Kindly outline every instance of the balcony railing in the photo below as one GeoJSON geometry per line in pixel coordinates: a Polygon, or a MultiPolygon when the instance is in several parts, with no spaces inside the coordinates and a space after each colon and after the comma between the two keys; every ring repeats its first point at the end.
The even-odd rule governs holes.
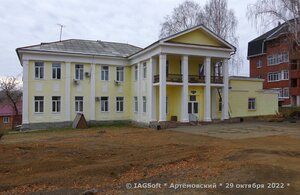
{"type": "Polygon", "coordinates": [[[223,82],[223,76],[211,76],[211,83],[222,84],[223,82]]]}
{"type": "MultiPolygon", "coordinates": [[[[181,83],[182,81],[182,74],[168,74],[166,80],[168,82],[174,82],[181,83]]],[[[154,83],[158,83],[160,79],[160,75],[154,75],[154,83]]]]}
{"type": "Polygon", "coordinates": [[[189,79],[188,77],[189,83],[205,83],[205,76],[191,75],[189,75],[189,79]]]}

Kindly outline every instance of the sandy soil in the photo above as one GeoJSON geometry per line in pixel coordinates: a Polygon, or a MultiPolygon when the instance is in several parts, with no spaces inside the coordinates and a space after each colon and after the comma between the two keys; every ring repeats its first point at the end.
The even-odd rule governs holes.
{"type": "Polygon", "coordinates": [[[300,194],[300,138],[280,135],[264,137],[240,139],[226,139],[169,131],[154,131],[156,130],[130,127],[107,127],[85,130],[70,130],[24,133],[5,135],[0,142],[0,194],[81,194],[86,190],[93,189],[100,194],[227,194],[300,194]],[[216,184],[218,188],[210,189],[175,189],[167,187],[163,187],[159,189],[126,189],[126,182],[131,184],[147,182],[165,184],[169,187],[171,183],[216,184]],[[237,189],[239,184],[252,184],[254,183],[264,184],[264,189],[237,189]],[[281,183],[278,187],[285,187],[280,189],[268,189],[267,183],[281,183]],[[230,189],[225,188],[226,183],[233,183],[234,187],[230,189]]]}

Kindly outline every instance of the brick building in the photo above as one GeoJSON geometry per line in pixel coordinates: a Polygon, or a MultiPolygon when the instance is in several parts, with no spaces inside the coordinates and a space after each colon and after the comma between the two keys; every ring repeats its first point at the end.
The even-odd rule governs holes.
{"type": "Polygon", "coordinates": [[[300,106],[300,58],[299,54],[296,56],[290,46],[290,40],[287,35],[288,25],[285,23],[283,23],[262,35],[253,40],[248,43],[248,59],[250,62],[250,77],[259,78],[264,79],[263,89],[273,89],[278,91],[278,100],[279,106],[300,106]]]}

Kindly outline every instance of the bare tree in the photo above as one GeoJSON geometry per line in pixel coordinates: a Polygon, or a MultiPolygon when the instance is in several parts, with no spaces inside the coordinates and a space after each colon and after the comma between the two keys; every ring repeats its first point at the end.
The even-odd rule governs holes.
{"type": "Polygon", "coordinates": [[[238,38],[236,34],[237,23],[238,23],[233,10],[232,9],[228,9],[227,0],[209,0],[205,5],[203,9],[200,4],[190,0],[184,2],[177,7],[174,8],[172,14],[165,17],[165,21],[161,25],[160,38],[168,36],[184,30],[198,25],[203,24],[219,36],[234,45],[237,49],[236,53],[231,60],[231,64],[233,64],[231,71],[236,70],[237,74],[239,69],[243,62],[239,55],[238,42],[238,38]]]}
{"type": "Polygon", "coordinates": [[[247,12],[248,19],[251,20],[258,26],[268,27],[269,25],[276,24],[280,21],[280,22],[284,22],[288,25],[287,32],[290,36],[288,37],[291,38],[293,43],[295,43],[299,48],[300,44],[300,38],[299,34],[300,28],[300,0],[258,0],[253,4],[249,4],[247,12]]]}
{"type": "Polygon", "coordinates": [[[179,6],[174,8],[172,14],[165,17],[165,21],[161,24],[160,38],[166,37],[170,35],[198,25],[202,23],[204,20],[204,14],[203,10],[199,4],[194,2],[190,0],[187,0],[180,4],[179,5],[179,6]]]}
{"type": "Polygon", "coordinates": [[[8,77],[0,79],[0,89],[4,94],[13,108],[17,116],[19,115],[18,104],[21,99],[22,95],[22,92],[20,88],[20,82],[17,77],[12,76],[8,76],[8,77]]]}

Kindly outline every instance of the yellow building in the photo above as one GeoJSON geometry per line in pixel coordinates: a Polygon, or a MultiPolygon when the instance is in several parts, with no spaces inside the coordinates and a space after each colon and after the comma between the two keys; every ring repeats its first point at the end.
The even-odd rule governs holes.
{"type": "Polygon", "coordinates": [[[233,46],[216,35],[204,26],[200,25],[160,40],[143,49],[128,44],[98,41],[77,40],[73,39],[18,48],[17,53],[23,68],[23,129],[36,128],[65,127],[70,126],[77,113],[83,113],[89,123],[125,122],[132,121],[146,125],[161,123],[171,120],[177,120],[181,122],[198,121],[205,121],[209,122],[213,119],[220,119],[225,120],[232,117],[274,114],[277,109],[277,93],[262,91],[262,80],[230,78],[228,74],[228,61],[235,50],[233,46]]]}

